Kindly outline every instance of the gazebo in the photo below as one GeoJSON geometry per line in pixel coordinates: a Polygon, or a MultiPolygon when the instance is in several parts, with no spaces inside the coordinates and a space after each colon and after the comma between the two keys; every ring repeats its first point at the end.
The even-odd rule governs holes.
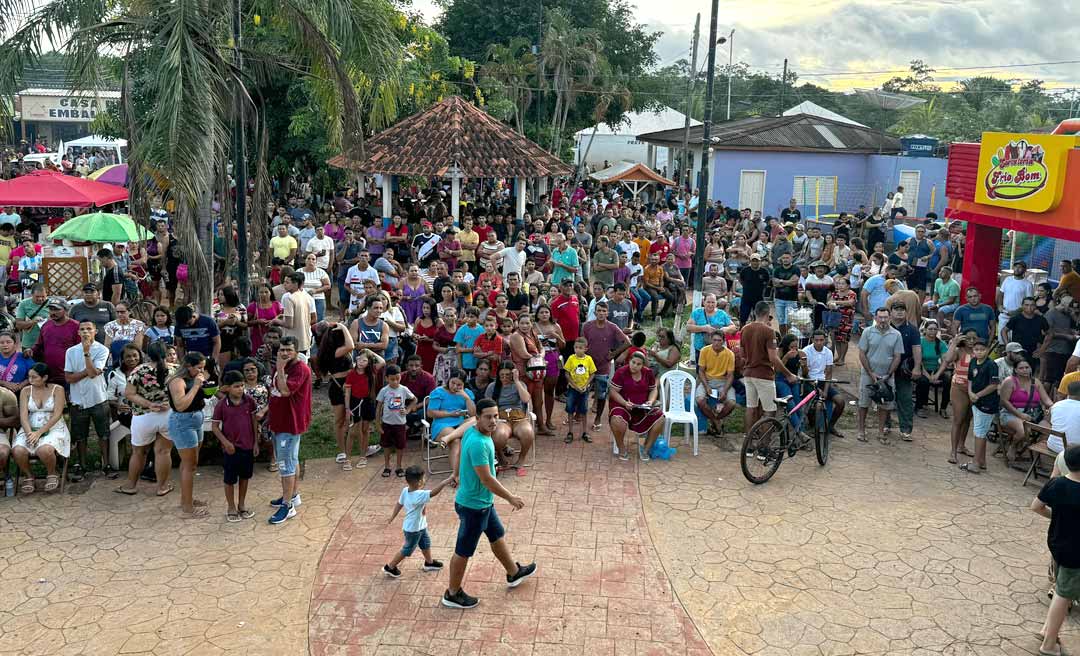
{"type": "Polygon", "coordinates": [[[366,159],[359,162],[348,160],[342,155],[329,159],[328,164],[360,173],[382,175],[383,217],[390,217],[392,212],[392,176],[417,176],[451,178],[451,208],[455,221],[459,220],[461,180],[471,178],[511,178],[515,179],[516,215],[519,219],[524,215],[527,178],[536,178],[539,192],[544,194],[548,177],[571,174],[572,168],[522,135],[459,96],[452,96],[427,109],[406,118],[369,139],[366,144],[366,159]]]}
{"type": "Polygon", "coordinates": [[[642,163],[634,163],[623,161],[591,174],[590,178],[602,184],[610,184],[621,183],[636,197],[651,184],[655,183],[662,186],[675,186],[675,182],[660,175],[642,163]]]}

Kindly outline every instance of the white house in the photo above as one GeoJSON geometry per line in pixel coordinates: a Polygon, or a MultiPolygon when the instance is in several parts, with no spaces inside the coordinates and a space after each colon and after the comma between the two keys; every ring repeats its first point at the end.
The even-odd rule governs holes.
{"type": "MultiPolygon", "coordinates": [[[[603,168],[605,160],[610,164],[623,161],[645,164],[658,171],[669,166],[667,149],[657,149],[637,139],[637,135],[680,128],[685,126],[685,114],[666,106],[657,111],[646,111],[627,114],[623,122],[613,127],[603,123],[578,131],[575,136],[575,163],[582,164],[582,157],[592,170],[603,168]]],[[[691,126],[699,126],[702,122],[691,119],[691,126]]]]}

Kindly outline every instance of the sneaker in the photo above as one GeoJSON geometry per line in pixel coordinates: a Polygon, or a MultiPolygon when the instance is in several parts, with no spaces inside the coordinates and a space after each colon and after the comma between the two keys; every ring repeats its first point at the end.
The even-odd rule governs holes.
{"type": "Polygon", "coordinates": [[[295,507],[291,506],[281,505],[275,513],[269,518],[268,522],[275,525],[280,524],[293,517],[296,516],[296,512],[295,507]]]}
{"type": "Polygon", "coordinates": [[[347,458],[346,454],[342,452],[343,453],[338,453],[335,458],[335,463],[340,464],[344,463],[347,459],[347,458]]]}
{"type": "Polygon", "coordinates": [[[452,595],[449,590],[445,591],[441,601],[442,605],[450,608],[465,609],[473,608],[479,604],[479,599],[468,595],[463,589],[452,595]]]}
{"type": "Polygon", "coordinates": [[[646,462],[650,461],[650,457],[643,447],[639,447],[639,457],[642,462],[646,462]]]}
{"type": "Polygon", "coordinates": [[[438,571],[442,570],[444,566],[442,562],[437,560],[433,560],[430,562],[425,562],[423,566],[423,571],[438,571]]]}
{"type": "Polygon", "coordinates": [[[592,439],[588,433],[582,433],[581,438],[582,441],[586,443],[592,443],[592,439]]]}
{"type": "Polygon", "coordinates": [[[400,578],[402,572],[396,567],[392,567],[386,563],[382,568],[382,572],[387,576],[391,578],[400,578]]]}
{"type": "MultiPolygon", "coordinates": [[[[292,506],[297,507],[301,505],[301,500],[300,495],[298,492],[292,499],[292,506]]],[[[273,500],[269,503],[273,507],[282,507],[283,505],[281,496],[278,498],[273,500]]]]}
{"type": "Polygon", "coordinates": [[[629,461],[630,457],[630,455],[628,451],[617,454],[620,461],[629,461]]]}
{"type": "Polygon", "coordinates": [[[85,477],[85,471],[81,464],[76,464],[71,467],[69,471],[69,482],[78,482],[82,481],[85,477]]]}
{"type": "Polygon", "coordinates": [[[535,574],[537,568],[535,562],[524,566],[517,562],[518,569],[516,573],[512,575],[507,575],[507,584],[509,588],[514,588],[521,584],[525,580],[535,574]]]}
{"type": "Polygon", "coordinates": [[[366,453],[366,457],[370,457],[380,452],[382,448],[380,445],[376,444],[368,446],[366,453]]]}

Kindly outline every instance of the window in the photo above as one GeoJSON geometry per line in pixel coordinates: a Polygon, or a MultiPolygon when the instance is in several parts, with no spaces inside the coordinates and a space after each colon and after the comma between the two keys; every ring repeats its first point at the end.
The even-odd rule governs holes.
{"type": "Polygon", "coordinates": [[[795,176],[792,197],[796,199],[797,204],[801,206],[811,206],[816,204],[836,207],[837,186],[837,176],[795,176]]]}

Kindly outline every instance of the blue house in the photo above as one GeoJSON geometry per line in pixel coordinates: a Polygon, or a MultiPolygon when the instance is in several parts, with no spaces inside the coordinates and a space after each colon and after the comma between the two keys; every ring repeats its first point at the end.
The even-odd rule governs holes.
{"type": "MultiPolygon", "coordinates": [[[[808,103],[804,103],[785,116],[744,118],[714,125],[711,134],[712,153],[709,197],[726,205],[760,211],[765,215],[778,215],[793,197],[806,217],[856,210],[861,204],[870,210],[884,202],[887,193],[904,186],[904,205],[910,217],[920,217],[932,210],[943,216],[946,159],[903,156],[898,138],[860,124],[808,103]]],[[[638,135],[640,141],[677,151],[682,148],[684,130],[680,128],[638,135]]],[[[703,126],[690,127],[689,144],[701,144],[703,126]]],[[[693,170],[694,179],[700,181],[700,170],[693,170]]]]}

